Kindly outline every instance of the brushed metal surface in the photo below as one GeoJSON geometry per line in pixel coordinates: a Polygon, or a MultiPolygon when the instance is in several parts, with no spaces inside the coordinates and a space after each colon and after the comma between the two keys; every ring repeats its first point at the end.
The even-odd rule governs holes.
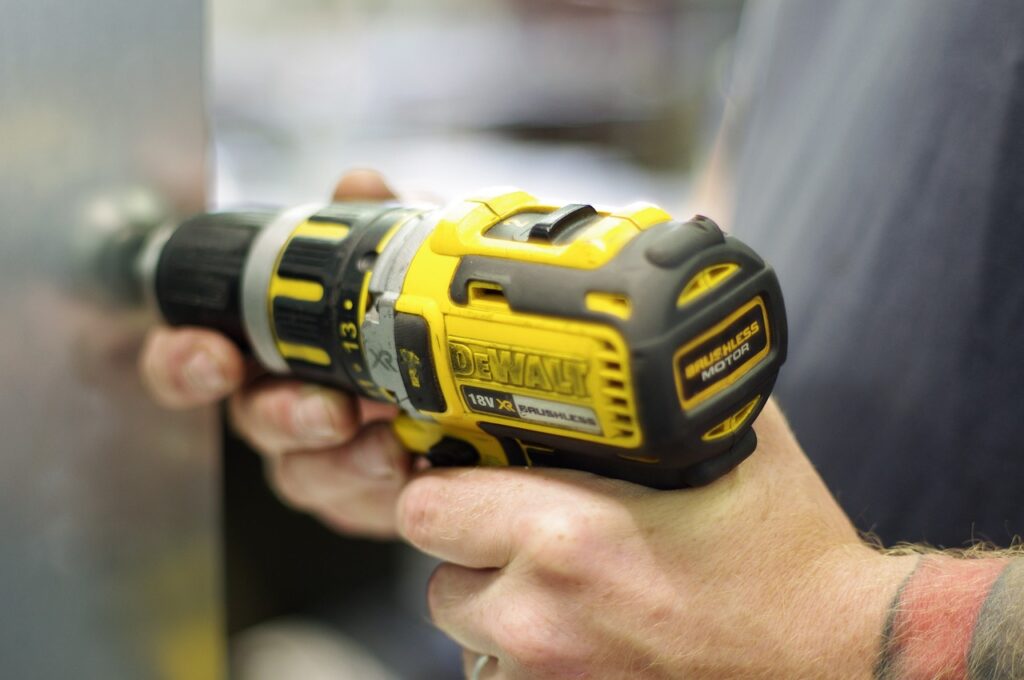
{"type": "Polygon", "coordinates": [[[150,404],[139,383],[134,366],[143,328],[151,321],[139,312],[113,311],[88,298],[70,275],[72,249],[68,247],[83,222],[97,217],[97,197],[123,186],[152,186],[181,214],[204,207],[205,135],[202,106],[203,9],[201,0],[95,0],[85,3],[56,0],[0,0],[0,676],[11,678],[213,678],[222,675],[216,491],[217,434],[213,413],[169,414],[150,404]]]}

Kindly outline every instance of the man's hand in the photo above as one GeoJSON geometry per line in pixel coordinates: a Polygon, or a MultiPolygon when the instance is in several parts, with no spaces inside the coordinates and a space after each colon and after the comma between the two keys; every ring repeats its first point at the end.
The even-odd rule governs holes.
{"type": "MultiPolygon", "coordinates": [[[[280,496],[295,507],[312,512],[333,527],[352,533],[381,536],[394,535],[394,503],[410,472],[410,460],[394,436],[387,422],[397,413],[392,406],[356,398],[342,392],[258,374],[230,341],[215,332],[196,328],[158,329],[149,333],[139,365],[145,381],[156,399],[167,407],[188,408],[210,404],[230,396],[229,411],[234,428],[256,450],[266,457],[270,480],[280,496]]],[[[335,200],[384,200],[394,197],[379,175],[369,171],[356,171],[343,176],[334,193],[335,200]]]]}
{"type": "Polygon", "coordinates": [[[432,577],[427,593],[434,623],[466,648],[467,671],[481,654],[495,656],[481,675],[488,678],[638,678],[841,678],[870,677],[877,660],[887,607],[914,563],[914,557],[885,557],[864,545],[801,451],[774,403],[770,403],[757,422],[759,450],[736,470],[707,488],[674,492],[655,491],[578,472],[552,470],[454,469],[428,471],[410,483],[399,498],[399,532],[417,547],[446,561],[432,577]]]}

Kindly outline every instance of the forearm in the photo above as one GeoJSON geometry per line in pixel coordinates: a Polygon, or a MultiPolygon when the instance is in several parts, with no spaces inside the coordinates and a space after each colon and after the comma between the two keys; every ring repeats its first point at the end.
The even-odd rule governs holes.
{"type": "Polygon", "coordinates": [[[961,559],[937,553],[922,556],[916,567],[905,580],[890,605],[875,673],[876,680],[914,680],[921,679],[976,680],[1024,678],[1024,557],[989,557],[961,559]]]}

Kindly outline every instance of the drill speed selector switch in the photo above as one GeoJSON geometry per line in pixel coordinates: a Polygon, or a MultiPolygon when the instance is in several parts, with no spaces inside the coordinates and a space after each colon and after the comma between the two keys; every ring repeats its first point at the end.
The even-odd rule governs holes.
{"type": "Polygon", "coordinates": [[[786,352],[786,319],[777,277],[753,251],[703,216],[679,222],[654,205],[639,203],[615,210],[583,204],[549,205],[520,190],[493,190],[434,210],[391,203],[339,203],[274,211],[209,213],[154,234],[139,255],[139,272],[166,321],[218,329],[253,354],[265,368],[401,406],[394,430],[408,449],[428,456],[435,465],[517,465],[571,468],[665,489],[705,484],[724,474],[754,450],[756,439],[751,424],[767,400],[786,352]]]}

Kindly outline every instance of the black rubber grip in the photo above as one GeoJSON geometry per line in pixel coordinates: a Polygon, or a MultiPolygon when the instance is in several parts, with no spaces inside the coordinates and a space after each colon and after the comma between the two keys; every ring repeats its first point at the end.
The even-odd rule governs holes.
{"type": "Polygon", "coordinates": [[[422,316],[399,312],[395,314],[395,339],[399,366],[407,393],[412,404],[417,410],[439,413],[446,411],[446,402],[439,386],[431,344],[431,335],[428,323],[422,316]]]}
{"type": "Polygon", "coordinates": [[[249,344],[244,331],[241,310],[241,279],[248,252],[259,230],[275,217],[276,212],[215,213],[196,216],[183,223],[173,234],[163,248],[155,274],[155,294],[161,312],[168,323],[175,326],[192,325],[205,327],[220,331],[244,348],[249,344]]]}
{"type": "Polygon", "coordinates": [[[327,350],[332,339],[336,333],[325,301],[312,302],[302,301],[278,297],[273,302],[273,316],[277,337],[283,341],[321,348],[327,350]]]}
{"type": "Polygon", "coordinates": [[[322,284],[333,271],[338,245],[332,242],[316,239],[297,237],[291,240],[283,254],[278,269],[278,274],[284,277],[314,281],[322,284]]]}

